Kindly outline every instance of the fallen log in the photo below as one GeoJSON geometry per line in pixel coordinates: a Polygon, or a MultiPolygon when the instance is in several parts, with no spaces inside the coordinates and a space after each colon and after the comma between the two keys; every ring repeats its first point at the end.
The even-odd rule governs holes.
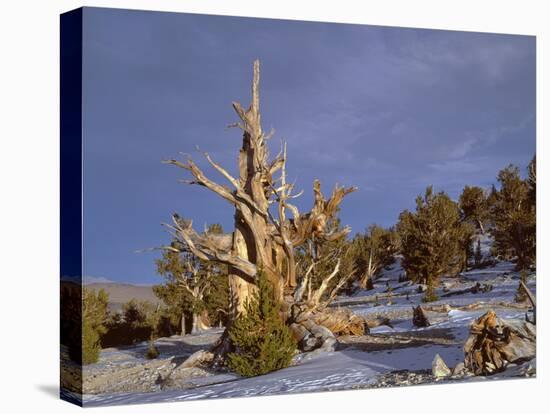
{"type": "Polygon", "coordinates": [[[518,320],[500,320],[492,309],[490,310],[470,325],[470,334],[464,346],[465,359],[464,364],[467,369],[476,375],[490,375],[505,370],[510,363],[521,363],[533,359],[536,355],[536,334],[535,325],[528,321],[518,320]]]}
{"type": "Polygon", "coordinates": [[[364,335],[368,329],[365,319],[346,309],[325,309],[325,311],[314,314],[313,320],[316,324],[321,325],[329,329],[335,336],[346,335],[364,335]]]}

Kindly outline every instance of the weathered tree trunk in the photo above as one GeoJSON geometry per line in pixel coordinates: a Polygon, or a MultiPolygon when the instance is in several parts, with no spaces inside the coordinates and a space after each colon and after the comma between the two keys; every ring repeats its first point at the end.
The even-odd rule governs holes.
{"type": "Polygon", "coordinates": [[[473,323],[470,328],[470,335],[464,346],[465,357],[464,366],[476,375],[490,375],[504,370],[509,363],[520,363],[534,358],[536,354],[536,332],[535,325],[527,321],[519,320],[502,320],[497,317],[494,311],[490,310],[473,323]]]}
{"type": "MultiPolygon", "coordinates": [[[[281,302],[283,314],[289,317],[297,284],[296,269],[294,254],[296,248],[312,238],[330,241],[343,237],[350,232],[349,226],[339,231],[327,231],[327,224],[335,215],[344,196],[355,191],[354,187],[347,188],[336,186],[328,200],[322,195],[320,182],[316,179],[313,186],[314,204],[310,212],[302,215],[290,201],[301,194],[292,195],[294,185],[286,181],[286,145],[283,144],[281,151],[274,159],[270,160],[266,142],[272,134],[265,135],[261,126],[259,91],[260,68],[259,61],[255,61],[253,69],[252,98],[248,109],[244,110],[238,102],[232,102],[240,121],[233,125],[243,131],[242,145],[238,159],[239,174],[237,178],[212,160],[208,154],[204,155],[209,164],[228,181],[231,187],[221,185],[208,178],[204,173],[190,158],[185,162],[170,160],[166,162],[189,171],[194,178],[186,183],[203,186],[217,194],[231,204],[235,210],[235,228],[229,245],[218,236],[195,232],[191,222],[173,214],[173,225],[166,225],[178,241],[175,245],[163,247],[173,251],[189,251],[201,259],[227,265],[229,270],[230,302],[230,322],[246,311],[245,305],[256,289],[255,281],[259,271],[264,272],[273,289],[276,299],[281,302]],[[277,208],[277,218],[269,209],[273,203],[277,208]],[[293,218],[285,217],[288,210],[293,218]]],[[[327,304],[321,301],[327,287],[323,282],[322,288],[314,293],[306,310],[312,316],[316,308],[325,309],[327,304]]],[[[339,272],[336,270],[325,278],[331,279],[339,272]]],[[[334,291],[329,294],[330,301],[336,296],[334,291]]],[[[227,340],[227,335],[223,335],[222,342],[227,340]]]]}

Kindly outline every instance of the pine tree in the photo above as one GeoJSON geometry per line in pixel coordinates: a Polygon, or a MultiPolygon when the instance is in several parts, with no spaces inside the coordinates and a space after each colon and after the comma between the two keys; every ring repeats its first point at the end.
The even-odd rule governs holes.
{"type": "Polygon", "coordinates": [[[475,233],[475,229],[474,225],[467,221],[463,221],[460,225],[459,230],[459,242],[462,249],[461,256],[462,258],[459,262],[457,267],[455,271],[456,273],[461,272],[467,270],[471,259],[474,256],[473,241],[475,233]]]}
{"type": "Polygon", "coordinates": [[[495,184],[492,184],[487,199],[486,204],[487,202],[487,209],[489,214],[487,220],[489,224],[494,226],[493,213],[494,208],[496,204],[498,196],[498,191],[496,188],[495,184]]]}
{"type": "Polygon", "coordinates": [[[94,289],[83,288],[83,299],[82,306],[83,310],[82,331],[82,364],[89,364],[97,362],[101,349],[101,337],[106,331],[105,324],[107,317],[108,295],[102,288],[96,293],[94,289]]]}
{"type": "MultiPolygon", "coordinates": [[[[185,320],[187,315],[191,316],[194,322],[192,330],[195,330],[207,322],[214,324],[225,323],[227,318],[229,303],[229,289],[227,277],[227,270],[225,266],[213,263],[208,263],[198,258],[189,252],[164,251],[161,259],[156,261],[157,273],[164,278],[164,283],[153,287],[154,294],[165,303],[173,324],[181,325],[181,333],[185,335],[185,320]]],[[[207,234],[222,234],[224,229],[218,224],[209,225],[207,234]]]]}
{"type": "Polygon", "coordinates": [[[528,191],[528,196],[530,208],[530,218],[529,223],[528,230],[532,237],[532,243],[529,244],[528,254],[534,264],[536,257],[536,157],[535,155],[528,166],[528,175],[527,182],[529,190],[528,191]]]}
{"type": "Polygon", "coordinates": [[[363,289],[373,289],[373,278],[381,272],[386,267],[394,263],[396,251],[396,232],[392,229],[385,229],[373,223],[363,234],[357,234],[353,240],[352,244],[354,259],[356,264],[360,287],[363,289]]]}
{"type": "Polygon", "coordinates": [[[403,257],[402,264],[409,278],[418,283],[427,284],[424,300],[431,301],[436,299],[435,290],[441,276],[446,273],[456,273],[460,268],[464,260],[464,249],[461,244],[464,238],[464,230],[461,223],[458,206],[443,192],[434,194],[431,186],[426,189],[424,197],[419,196],[416,201],[416,212],[405,211],[400,214],[397,230],[400,236],[403,257]]]}
{"type": "MultiPolygon", "coordinates": [[[[324,296],[328,295],[341,280],[356,272],[355,253],[352,243],[345,238],[341,238],[334,240],[327,240],[313,237],[307,241],[304,245],[296,249],[297,273],[299,280],[307,273],[310,267],[310,282],[307,287],[309,291],[319,288],[325,277],[332,272],[339,259],[340,261],[340,269],[336,277],[331,280],[328,287],[325,292],[324,296]]],[[[327,230],[332,233],[337,233],[342,230],[339,218],[335,217],[327,223],[327,230]]]]}
{"type": "Polygon", "coordinates": [[[528,176],[527,181],[529,189],[528,196],[532,207],[536,209],[536,156],[534,156],[528,166],[528,176]]]}
{"type": "Polygon", "coordinates": [[[497,194],[495,203],[492,209],[492,218],[494,222],[494,227],[491,232],[495,241],[493,248],[496,254],[506,259],[517,258],[517,269],[526,269],[535,262],[536,239],[536,208],[533,204],[530,197],[530,187],[529,182],[521,179],[518,167],[510,165],[498,173],[498,180],[500,184],[500,189],[497,194]]]}
{"type": "Polygon", "coordinates": [[[229,331],[230,340],[236,350],[228,355],[227,365],[234,371],[243,376],[250,377],[260,375],[289,366],[296,349],[296,344],[291,332],[280,317],[280,306],[274,299],[273,289],[263,272],[259,272],[257,282],[257,288],[250,301],[246,303],[246,313],[239,315],[232,325],[229,331]]]}
{"type": "Polygon", "coordinates": [[[487,196],[482,188],[474,186],[465,186],[459,200],[459,207],[460,207],[463,220],[471,221],[477,225],[483,235],[485,232],[484,224],[487,220],[489,215],[487,196]]]}
{"type": "Polygon", "coordinates": [[[125,322],[135,329],[147,326],[152,328],[152,316],[155,311],[155,306],[152,302],[145,300],[138,300],[134,298],[122,305],[122,314],[125,322]]]}

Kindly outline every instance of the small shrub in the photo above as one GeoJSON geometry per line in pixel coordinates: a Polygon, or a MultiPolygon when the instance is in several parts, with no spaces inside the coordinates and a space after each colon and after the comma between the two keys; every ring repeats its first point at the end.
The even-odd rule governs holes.
{"type": "Polygon", "coordinates": [[[296,349],[296,344],[291,332],[282,320],[279,313],[279,304],[274,300],[272,287],[270,283],[265,277],[263,272],[259,272],[257,290],[245,307],[246,312],[235,320],[229,332],[230,339],[235,348],[234,352],[228,354],[227,366],[234,371],[243,376],[249,377],[261,375],[289,366],[296,349]]]}

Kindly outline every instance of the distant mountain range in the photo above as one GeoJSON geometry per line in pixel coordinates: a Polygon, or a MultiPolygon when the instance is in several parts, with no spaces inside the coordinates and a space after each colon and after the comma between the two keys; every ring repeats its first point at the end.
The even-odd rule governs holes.
{"type": "MultiPolygon", "coordinates": [[[[109,295],[109,309],[115,311],[121,309],[123,304],[133,299],[151,301],[153,304],[162,303],[154,294],[152,287],[154,285],[136,284],[116,282],[103,277],[84,276],[84,285],[87,287],[96,290],[104,289],[109,295]]],[[[77,277],[72,277],[62,277],[62,281],[77,283],[81,280],[77,277]]]]}
{"type": "Polygon", "coordinates": [[[96,290],[104,289],[109,295],[109,309],[115,311],[121,309],[123,304],[133,299],[142,300],[146,300],[152,302],[153,304],[162,303],[154,294],[151,284],[147,286],[141,285],[135,285],[110,282],[111,283],[94,283],[86,284],[86,287],[96,290]]]}

